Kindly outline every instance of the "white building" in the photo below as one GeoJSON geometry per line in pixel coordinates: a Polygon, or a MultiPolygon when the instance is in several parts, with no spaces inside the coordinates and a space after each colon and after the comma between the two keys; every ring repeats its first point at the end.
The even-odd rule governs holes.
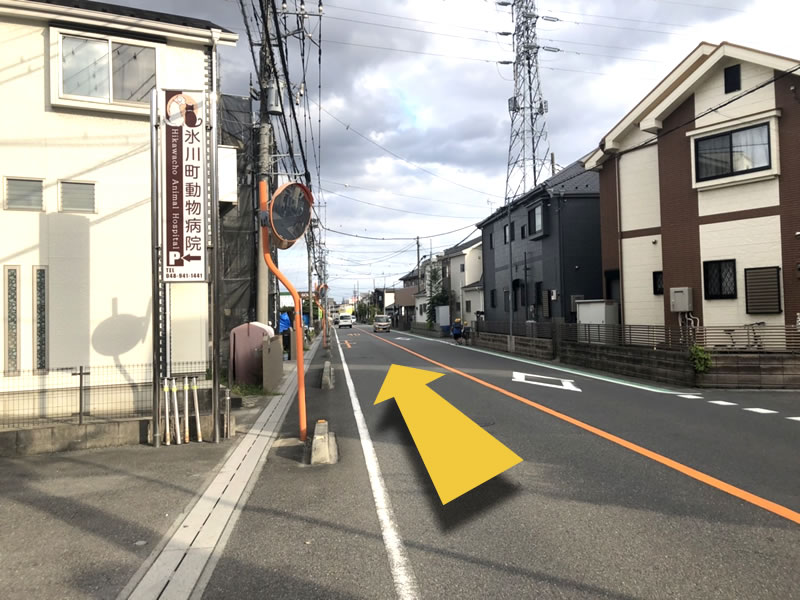
{"type": "MultiPolygon", "coordinates": [[[[0,0],[0,102],[5,116],[0,134],[0,255],[3,300],[0,306],[3,324],[0,351],[5,375],[34,370],[38,372],[78,365],[131,365],[151,362],[151,211],[149,97],[151,88],[211,91],[211,48],[216,44],[235,45],[237,35],[206,21],[87,1],[59,2],[0,0]]],[[[208,360],[208,285],[202,282],[170,284],[170,339],[172,362],[208,360]]]]}

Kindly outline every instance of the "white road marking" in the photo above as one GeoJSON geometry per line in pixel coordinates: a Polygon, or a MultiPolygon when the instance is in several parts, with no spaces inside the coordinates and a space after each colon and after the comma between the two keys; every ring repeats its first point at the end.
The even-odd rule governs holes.
{"type": "Polygon", "coordinates": [[[800,417],[787,417],[788,420],[799,421],[800,421],[800,417]]]}
{"type": "Polygon", "coordinates": [[[539,375],[523,373],[514,371],[512,374],[512,381],[553,388],[579,392],[582,390],[574,384],[574,380],[569,380],[539,375]],[[558,384],[547,383],[540,381],[532,381],[527,378],[543,379],[561,382],[558,384]]]}
{"type": "Polygon", "coordinates": [[[404,337],[396,337],[395,340],[404,341],[410,341],[410,338],[404,337]]]}
{"type": "MultiPolygon", "coordinates": [[[[188,513],[180,522],[166,544],[158,553],[150,565],[140,570],[120,593],[117,599],[168,600],[201,597],[233,528],[263,466],[266,456],[277,436],[286,414],[296,395],[297,385],[296,373],[292,373],[282,381],[281,395],[270,402],[242,440],[232,451],[214,479],[188,513]]],[[[307,372],[317,348],[317,343],[305,356],[305,372],[307,372]]]]}
{"type": "MultiPolygon", "coordinates": [[[[634,383],[629,381],[582,371],[578,369],[556,366],[552,364],[511,355],[466,345],[460,346],[465,350],[481,353],[552,370],[564,372],[586,378],[593,379],[619,385],[661,394],[674,395],[680,394],[680,392],[643,384],[634,383]]],[[[415,334],[408,334],[415,338],[432,342],[453,345],[449,340],[432,338],[415,334]]]]}
{"type": "Polygon", "coordinates": [[[770,410],[761,408],[754,407],[752,408],[743,408],[743,410],[753,412],[760,414],[775,414],[779,411],[770,410]]]}
{"type": "Polygon", "coordinates": [[[336,338],[344,373],[359,434],[382,534],[397,595],[400,600],[413,600],[419,597],[416,580],[407,557],[404,544],[397,530],[391,505],[371,438],[360,405],[337,333],[336,338]]]}
{"type": "Polygon", "coordinates": [[[700,399],[704,398],[702,396],[687,394],[679,394],[678,397],[689,399],[700,399]]]}
{"type": "Polygon", "coordinates": [[[718,405],[723,406],[735,406],[738,404],[731,402],[718,400],[716,401],[708,401],[709,403],[718,405]]]}

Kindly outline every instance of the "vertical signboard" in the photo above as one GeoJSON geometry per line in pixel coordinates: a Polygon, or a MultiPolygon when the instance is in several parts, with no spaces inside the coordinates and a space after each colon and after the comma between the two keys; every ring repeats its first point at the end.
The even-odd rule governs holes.
{"type": "Polygon", "coordinates": [[[163,98],[164,131],[162,136],[163,184],[164,211],[162,220],[163,248],[162,262],[163,268],[163,282],[206,282],[206,228],[207,160],[204,116],[205,110],[205,94],[201,91],[187,91],[165,90],[163,98]]]}

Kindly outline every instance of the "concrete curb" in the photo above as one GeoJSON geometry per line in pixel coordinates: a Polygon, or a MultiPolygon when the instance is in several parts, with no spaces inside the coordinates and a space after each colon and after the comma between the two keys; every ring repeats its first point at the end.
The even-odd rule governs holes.
{"type": "Polygon", "coordinates": [[[311,465],[334,464],[338,463],[338,448],[334,433],[329,430],[328,422],[320,419],[316,424],[312,443],[311,456],[311,465]]]}
{"type": "Polygon", "coordinates": [[[321,387],[330,390],[334,389],[335,383],[335,372],[332,365],[330,361],[325,361],[323,366],[321,387]]]}

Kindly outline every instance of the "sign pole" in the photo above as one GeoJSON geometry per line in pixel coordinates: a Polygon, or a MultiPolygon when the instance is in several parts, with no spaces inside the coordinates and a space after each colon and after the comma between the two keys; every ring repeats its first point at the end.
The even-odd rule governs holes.
{"type": "Polygon", "coordinates": [[[211,257],[212,313],[212,403],[214,430],[213,435],[214,444],[220,442],[219,404],[220,354],[220,336],[221,332],[220,305],[219,248],[220,237],[219,230],[218,179],[217,167],[218,149],[217,114],[217,52],[215,38],[212,54],[212,73],[211,114],[211,142],[212,146],[211,159],[211,197],[211,227],[212,253],[211,257]]]}
{"type": "Polygon", "coordinates": [[[160,391],[160,317],[161,305],[159,297],[159,237],[158,218],[159,214],[158,169],[158,92],[155,88],[151,91],[150,102],[151,187],[151,236],[152,316],[152,377],[153,413],[152,434],[154,447],[160,447],[160,413],[159,409],[160,391]]]}

